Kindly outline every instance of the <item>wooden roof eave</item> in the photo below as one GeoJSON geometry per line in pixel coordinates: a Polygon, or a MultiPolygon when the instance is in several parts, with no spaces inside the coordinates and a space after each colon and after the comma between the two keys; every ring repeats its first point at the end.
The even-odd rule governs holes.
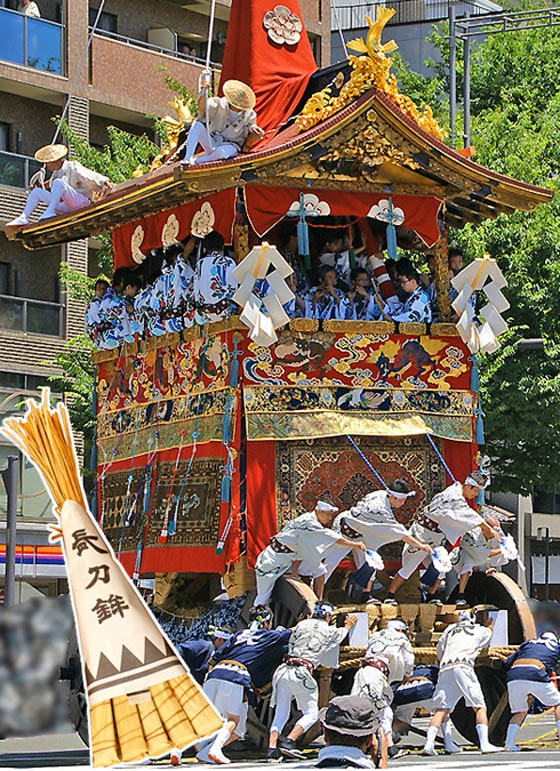
{"type": "Polygon", "coordinates": [[[375,108],[380,117],[404,140],[418,148],[418,155],[415,160],[424,161],[424,169],[428,174],[432,173],[443,182],[448,171],[448,183],[471,194],[482,194],[497,203],[508,206],[512,210],[533,211],[538,204],[550,201],[554,191],[539,187],[496,173],[465,158],[424,131],[396,107],[384,94],[378,93],[375,108]],[[419,158],[422,153],[427,157],[419,158]]]}
{"type": "Polygon", "coordinates": [[[375,92],[371,91],[315,129],[297,136],[285,145],[252,154],[242,154],[228,161],[204,164],[194,168],[184,168],[175,163],[166,174],[161,168],[151,174],[120,184],[110,196],[77,212],[38,222],[21,229],[11,237],[23,242],[24,246],[31,249],[61,244],[98,234],[118,226],[162,211],[192,200],[200,196],[263,179],[296,168],[329,152],[336,146],[339,134],[356,135],[361,129],[362,117],[375,100],[375,92]]]}

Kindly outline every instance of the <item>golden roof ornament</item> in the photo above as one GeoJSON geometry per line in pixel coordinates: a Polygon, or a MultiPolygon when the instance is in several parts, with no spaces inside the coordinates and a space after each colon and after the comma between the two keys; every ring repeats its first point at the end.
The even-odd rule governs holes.
{"type": "Polygon", "coordinates": [[[439,126],[429,106],[425,106],[421,113],[412,100],[399,91],[396,78],[390,71],[393,59],[386,55],[398,49],[394,39],[382,44],[381,37],[385,26],[395,13],[393,9],[377,7],[375,22],[366,16],[369,28],[365,40],[357,39],[348,43],[348,47],[360,53],[359,57],[350,55],[349,60],[352,69],[349,80],[340,89],[338,96],[332,95],[332,85],[312,95],[295,121],[298,131],[305,131],[322,122],[353,102],[360,96],[374,87],[383,93],[404,113],[429,134],[441,140],[446,136],[446,132],[439,126]]]}
{"type": "Polygon", "coordinates": [[[394,40],[391,40],[385,44],[381,43],[381,36],[385,26],[388,22],[395,14],[395,10],[387,8],[377,7],[377,19],[373,22],[370,17],[366,15],[366,20],[369,27],[365,42],[361,39],[356,39],[347,43],[347,47],[360,53],[367,53],[373,59],[380,56],[384,57],[388,54],[397,50],[398,46],[394,40]]]}

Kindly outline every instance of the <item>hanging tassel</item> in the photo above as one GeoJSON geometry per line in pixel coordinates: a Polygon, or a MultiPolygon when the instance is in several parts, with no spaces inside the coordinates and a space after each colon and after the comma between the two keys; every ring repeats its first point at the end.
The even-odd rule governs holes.
{"type": "Polygon", "coordinates": [[[475,411],[476,418],[475,433],[475,440],[478,445],[482,445],[485,444],[484,427],[483,418],[484,414],[482,408],[482,403],[480,395],[478,397],[478,405],[475,411]]]}
{"type": "Polygon", "coordinates": [[[231,498],[231,476],[227,468],[224,468],[224,472],[221,483],[221,503],[229,503],[231,498]]]}
{"type": "Polygon", "coordinates": [[[394,225],[391,223],[387,225],[386,231],[387,251],[388,256],[392,259],[396,260],[398,256],[397,253],[397,247],[396,230],[394,225]]]}
{"type": "Polygon", "coordinates": [[[478,367],[477,364],[477,359],[475,355],[469,358],[472,363],[470,384],[470,388],[471,392],[477,393],[480,387],[478,367]]]}
{"type": "Polygon", "coordinates": [[[304,268],[307,270],[311,270],[311,264],[309,244],[309,234],[308,225],[304,217],[298,221],[297,226],[298,250],[299,254],[304,257],[304,268]]]}
{"type": "Polygon", "coordinates": [[[389,221],[386,230],[387,252],[389,257],[396,260],[398,256],[397,253],[397,238],[396,229],[394,223],[393,212],[393,208],[391,196],[388,196],[388,204],[389,208],[388,211],[389,221]]]}
{"type": "Polygon", "coordinates": [[[165,529],[162,529],[158,538],[158,543],[161,544],[167,544],[168,534],[166,527],[165,529]]]}
{"type": "Polygon", "coordinates": [[[135,583],[139,580],[140,570],[142,560],[144,527],[149,508],[152,476],[153,471],[152,466],[146,468],[142,514],[142,518],[138,536],[135,563],[133,573],[133,580],[135,583]]]}
{"type": "Polygon", "coordinates": [[[177,507],[175,507],[173,515],[170,521],[169,522],[167,530],[168,534],[168,536],[172,536],[175,535],[176,531],[176,519],[177,507]]]}

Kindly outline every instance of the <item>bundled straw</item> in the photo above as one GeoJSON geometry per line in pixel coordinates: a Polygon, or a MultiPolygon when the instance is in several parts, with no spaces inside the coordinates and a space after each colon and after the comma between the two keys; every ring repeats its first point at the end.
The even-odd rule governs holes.
{"type": "Polygon", "coordinates": [[[38,469],[52,498],[54,510],[60,521],[57,537],[62,539],[82,660],[89,711],[90,747],[93,767],[110,766],[123,762],[137,762],[167,754],[174,748],[184,748],[222,727],[222,719],[187,670],[116,557],[97,523],[88,511],[80,476],[67,411],[62,403],[51,409],[49,389],[43,389],[41,404],[28,400],[26,416],[5,419],[1,432],[20,449],[38,469]],[[100,569],[106,572],[99,589],[92,590],[91,575],[98,576],[100,569]],[[115,608],[107,607],[112,599],[121,603],[115,608]],[[103,611],[95,611],[100,602],[103,611]]]}
{"type": "Polygon", "coordinates": [[[27,400],[28,411],[24,417],[12,417],[5,419],[0,432],[20,449],[30,459],[40,472],[53,501],[55,513],[60,516],[62,506],[66,500],[72,500],[87,508],[78,470],[71,429],[66,406],[60,402],[54,410],[50,406],[50,388],[43,388],[41,404],[31,400],[27,400]]]}

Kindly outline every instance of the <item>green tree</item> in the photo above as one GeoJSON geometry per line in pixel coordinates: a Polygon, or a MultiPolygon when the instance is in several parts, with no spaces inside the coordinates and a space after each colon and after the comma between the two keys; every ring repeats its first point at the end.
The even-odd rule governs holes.
{"type": "MultiPolygon", "coordinates": [[[[530,494],[535,487],[547,489],[560,480],[560,296],[557,288],[560,277],[560,198],[558,193],[550,204],[539,206],[533,214],[519,212],[450,232],[450,241],[462,247],[471,258],[486,252],[497,260],[508,281],[507,295],[512,307],[506,314],[512,334],[499,351],[480,360],[482,400],[485,414],[486,452],[493,460],[493,489],[530,494]],[[528,350],[517,345],[522,338],[543,338],[544,350],[528,350]]],[[[560,60],[558,56],[560,29],[544,29],[492,35],[474,47],[471,69],[472,143],[477,149],[477,162],[498,172],[557,190],[560,186],[560,60]]],[[[438,117],[444,124],[448,107],[448,41],[445,24],[434,29],[431,39],[441,52],[441,62],[430,62],[432,78],[422,78],[397,61],[398,77],[404,88],[411,84],[418,104],[434,99],[438,117]]],[[[522,0],[515,10],[540,6],[522,0]]],[[[459,79],[462,75],[462,62],[459,54],[459,79]]]]}

